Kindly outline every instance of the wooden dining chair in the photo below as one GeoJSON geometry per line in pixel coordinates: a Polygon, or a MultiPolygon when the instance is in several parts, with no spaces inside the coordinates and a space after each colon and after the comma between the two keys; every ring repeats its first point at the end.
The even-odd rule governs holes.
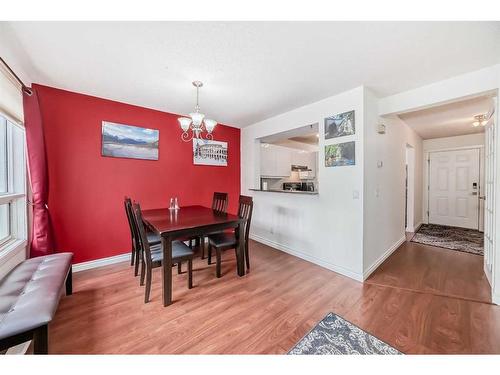
{"type": "MultiPolygon", "coordinates": [[[[214,192],[213,197],[211,209],[215,211],[223,213],[227,213],[228,199],[228,194],[223,192],[214,192]]],[[[205,237],[207,236],[202,236],[201,238],[200,236],[201,259],[205,259],[205,237]]]]}
{"type": "MultiPolygon", "coordinates": [[[[139,264],[141,260],[140,251],[139,236],[134,217],[131,198],[127,197],[127,195],[124,199],[124,204],[130,231],[131,235],[132,244],[131,251],[131,266],[134,266],[134,276],[138,275],[139,268],[139,264]]],[[[162,241],[159,235],[153,232],[147,231],[146,234],[148,242],[150,246],[158,244],[162,241]]]]}
{"type": "MultiPolygon", "coordinates": [[[[216,274],[217,278],[221,278],[221,253],[222,251],[234,248],[236,252],[238,244],[235,233],[220,232],[208,236],[209,247],[208,250],[208,263],[211,264],[212,249],[215,249],[216,253],[216,274]]],[[[239,241],[244,241],[245,260],[247,269],[250,269],[249,252],[248,246],[249,232],[253,209],[253,201],[252,197],[240,195],[239,202],[238,216],[244,220],[244,238],[240,238],[239,241]]]]}
{"type": "MultiPolygon", "coordinates": [[[[147,240],[146,232],[142,217],[141,209],[139,204],[135,202],[133,209],[134,217],[138,228],[142,257],[143,255],[143,260],[141,264],[141,281],[140,285],[144,285],[144,277],[145,279],[145,303],[149,302],[152,280],[152,269],[158,267],[162,267],[163,257],[163,250],[161,244],[150,246],[147,240]]],[[[172,241],[172,264],[178,264],[178,269],[180,272],[180,263],[187,261],[188,265],[188,288],[191,289],[193,285],[192,270],[192,262],[194,255],[193,251],[182,241],[172,241]]]]}

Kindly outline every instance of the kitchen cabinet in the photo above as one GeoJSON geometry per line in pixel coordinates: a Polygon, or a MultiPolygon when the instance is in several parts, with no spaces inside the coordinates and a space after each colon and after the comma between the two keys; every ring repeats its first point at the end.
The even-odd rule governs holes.
{"type": "Polygon", "coordinates": [[[291,173],[292,155],[292,150],[282,147],[269,144],[267,147],[261,147],[260,162],[260,166],[261,176],[274,177],[289,177],[291,173]]]}

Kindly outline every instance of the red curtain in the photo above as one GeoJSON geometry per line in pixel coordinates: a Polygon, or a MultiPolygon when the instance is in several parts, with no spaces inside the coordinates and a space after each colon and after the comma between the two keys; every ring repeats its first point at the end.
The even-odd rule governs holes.
{"type": "Polygon", "coordinates": [[[30,181],[32,190],[33,212],[33,220],[31,241],[30,248],[30,257],[35,257],[50,254],[54,252],[53,235],[47,203],[48,203],[48,173],[46,159],[46,154],[42,120],[38,97],[36,90],[32,89],[31,95],[23,90],[24,119],[26,131],[28,162],[30,181]]]}

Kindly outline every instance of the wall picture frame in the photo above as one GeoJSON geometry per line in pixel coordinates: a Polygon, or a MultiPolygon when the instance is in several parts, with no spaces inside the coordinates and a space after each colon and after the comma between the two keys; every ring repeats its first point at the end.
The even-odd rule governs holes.
{"type": "Polygon", "coordinates": [[[348,142],[329,145],[325,145],[325,167],[351,166],[355,165],[355,141],[348,142]]]}
{"type": "Polygon", "coordinates": [[[227,166],[228,158],[228,142],[209,140],[193,138],[193,164],[196,165],[219,166],[227,166]]]}
{"type": "Polygon", "coordinates": [[[341,137],[355,134],[355,110],[350,111],[331,116],[324,119],[324,133],[325,139],[329,139],[341,137]]]}
{"type": "Polygon", "coordinates": [[[158,160],[159,156],[159,130],[104,121],[102,123],[102,140],[101,155],[107,157],[126,158],[148,160],[158,160]]]}

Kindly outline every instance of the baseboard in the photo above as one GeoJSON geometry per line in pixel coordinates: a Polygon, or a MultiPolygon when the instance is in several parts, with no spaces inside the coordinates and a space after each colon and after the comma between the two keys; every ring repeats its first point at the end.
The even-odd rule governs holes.
{"type": "Polygon", "coordinates": [[[423,224],[422,220],[421,222],[419,222],[416,226],[415,224],[413,232],[416,233],[420,228],[423,224]]]}
{"type": "Polygon", "coordinates": [[[90,261],[74,264],[73,264],[72,268],[73,272],[77,272],[85,270],[91,269],[122,262],[130,261],[130,252],[105,258],[102,258],[90,261]]]}
{"type": "Polygon", "coordinates": [[[250,234],[249,238],[269,246],[276,249],[297,257],[325,268],[358,281],[363,282],[362,275],[351,270],[345,268],[320,259],[292,248],[286,245],[281,244],[263,237],[254,234],[250,234]]]}
{"type": "Polygon", "coordinates": [[[497,304],[495,305],[500,305],[500,293],[493,293],[492,296],[492,303],[497,304]]]}
{"type": "Polygon", "coordinates": [[[403,236],[379,257],[363,274],[363,280],[366,280],[384,261],[402,244],[406,241],[406,236],[403,236]]]}

